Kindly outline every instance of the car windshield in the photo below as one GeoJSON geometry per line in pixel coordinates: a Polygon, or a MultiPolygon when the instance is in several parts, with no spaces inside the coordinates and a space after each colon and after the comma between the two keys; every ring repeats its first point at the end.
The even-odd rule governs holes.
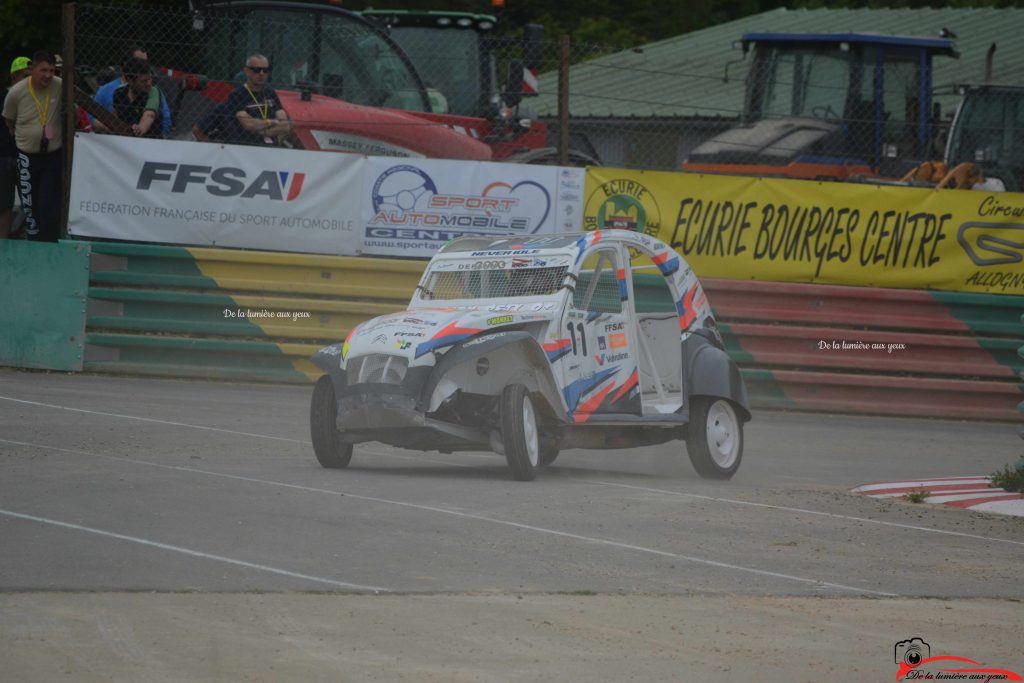
{"type": "Polygon", "coordinates": [[[536,265],[545,262],[543,258],[529,257],[466,261],[439,262],[432,267],[426,278],[425,286],[420,288],[419,296],[423,300],[485,299],[502,299],[553,295],[558,292],[565,279],[568,267],[536,265]]]}

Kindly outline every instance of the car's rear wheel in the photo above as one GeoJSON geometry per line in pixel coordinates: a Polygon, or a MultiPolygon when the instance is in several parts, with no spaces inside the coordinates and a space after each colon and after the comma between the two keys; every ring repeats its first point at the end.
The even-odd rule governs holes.
{"type": "Polygon", "coordinates": [[[730,479],[738,469],[742,458],[743,448],[743,435],[742,424],[733,406],[728,400],[703,396],[693,398],[686,441],[688,454],[694,468],[701,477],[712,479],[730,479]]]}
{"type": "Polygon", "coordinates": [[[525,386],[518,384],[506,386],[502,393],[501,403],[502,436],[505,454],[508,465],[515,479],[521,481],[529,481],[534,479],[540,466],[540,441],[536,409],[525,386]]]}
{"type": "Polygon", "coordinates": [[[315,455],[319,463],[326,468],[344,468],[348,466],[352,457],[353,445],[342,440],[336,426],[337,406],[333,382],[329,376],[325,375],[319,378],[314,387],[311,403],[310,416],[311,436],[315,455]]]}

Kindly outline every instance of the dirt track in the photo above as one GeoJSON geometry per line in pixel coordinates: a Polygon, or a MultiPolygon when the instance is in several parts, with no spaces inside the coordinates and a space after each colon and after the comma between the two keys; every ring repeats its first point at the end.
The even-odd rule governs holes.
{"type": "Polygon", "coordinates": [[[1024,610],[1019,602],[983,600],[843,599],[617,595],[444,595],[378,596],[213,594],[15,594],[0,598],[4,679],[14,681],[152,681],[156,682],[257,681],[271,683],[362,681],[658,681],[735,680],[787,683],[810,681],[885,681],[895,677],[894,642],[925,634],[934,654],[961,655],[999,668],[1024,669],[1019,637],[1024,630],[1024,610]]]}

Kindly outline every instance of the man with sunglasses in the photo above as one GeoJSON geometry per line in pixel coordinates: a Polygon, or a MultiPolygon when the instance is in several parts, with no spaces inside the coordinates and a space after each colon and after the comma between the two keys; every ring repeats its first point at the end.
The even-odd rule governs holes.
{"type": "Polygon", "coordinates": [[[260,54],[252,54],[246,61],[245,72],[246,82],[241,86],[232,92],[225,104],[224,110],[233,114],[233,120],[226,128],[226,142],[264,146],[281,146],[283,138],[291,132],[292,126],[277,94],[267,83],[269,79],[270,67],[268,58],[260,54]]]}

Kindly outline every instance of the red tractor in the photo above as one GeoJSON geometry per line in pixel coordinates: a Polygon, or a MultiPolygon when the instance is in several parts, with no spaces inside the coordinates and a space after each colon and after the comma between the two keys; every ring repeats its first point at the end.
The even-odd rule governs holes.
{"type": "MultiPolygon", "coordinates": [[[[267,55],[273,68],[270,81],[294,125],[294,138],[299,148],[387,156],[553,163],[558,154],[548,143],[548,126],[520,113],[519,104],[530,89],[525,75],[542,66],[543,28],[530,25],[518,41],[523,57],[507,61],[509,77],[499,91],[496,75],[496,52],[510,47],[510,40],[493,38],[494,18],[482,15],[408,12],[368,13],[372,18],[331,5],[264,0],[243,0],[205,5],[189,17],[195,44],[181,51],[181,63],[191,69],[161,69],[178,84],[169,95],[174,111],[174,137],[188,138],[193,123],[241,83],[241,68],[250,53],[267,55]]],[[[569,156],[574,164],[597,163],[593,156],[578,151],[569,156]]]]}

